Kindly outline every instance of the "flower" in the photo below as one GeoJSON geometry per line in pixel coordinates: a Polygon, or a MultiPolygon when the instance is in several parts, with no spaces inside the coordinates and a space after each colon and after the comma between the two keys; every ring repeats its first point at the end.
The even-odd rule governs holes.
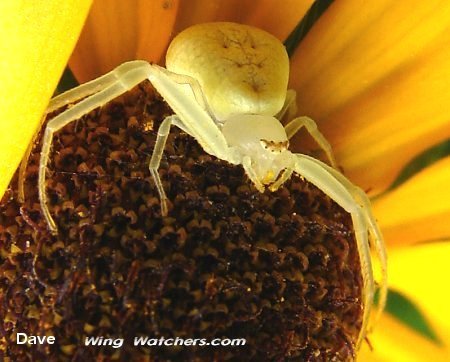
{"type": "MultiPolygon", "coordinates": [[[[291,85],[297,92],[300,112],[316,119],[319,127],[331,142],[339,163],[348,177],[374,197],[374,212],[384,233],[388,247],[390,283],[391,289],[413,303],[432,333],[418,332],[403,312],[385,313],[370,339],[373,351],[365,343],[360,358],[365,361],[396,361],[449,360],[450,348],[447,332],[450,328],[450,315],[446,307],[446,263],[449,257],[450,215],[450,155],[445,157],[418,172],[395,188],[390,187],[400,173],[411,160],[432,147],[450,138],[450,117],[445,110],[450,100],[450,52],[447,45],[450,39],[450,5],[446,1],[338,0],[331,4],[297,48],[291,59],[291,85]]],[[[163,63],[163,56],[168,43],[174,34],[192,24],[205,21],[228,20],[259,26],[284,40],[312,4],[312,0],[269,1],[189,1],[116,2],[114,9],[106,0],[96,0],[69,65],[80,82],[94,78],[127,60],[140,58],[163,63]]],[[[31,138],[48,99],[67,60],[89,6],[89,0],[75,3],[53,0],[45,4],[23,5],[0,5],[0,21],[8,37],[0,37],[2,90],[0,111],[4,120],[1,125],[0,192],[5,188],[31,138]]]]}

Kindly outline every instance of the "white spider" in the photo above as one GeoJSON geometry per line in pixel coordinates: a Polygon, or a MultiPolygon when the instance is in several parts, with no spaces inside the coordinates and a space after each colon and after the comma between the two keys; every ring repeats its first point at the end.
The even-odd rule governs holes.
{"type": "MultiPolygon", "coordinates": [[[[101,106],[131,89],[144,80],[148,80],[176,113],[164,119],[158,130],[157,139],[149,166],[160,196],[162,216],[167,214],[166,197],[158,172],[160,162],[171,125],[175,125],[196,139],[207,153],[235,165],[242,165],[247,175],[259,191],[263,192],[266,187],[273,191],[278,189],[295,172],[320,189],[351,215],[363,274],[363,324],[357,346],[366,335],[375,289],[369,242],[369,237],[374,246],[381,264],[380,295],[377,317],[381,312],[386,301],[386,256],[383,239],[372,213],[370,203],[365,193],[337,171],[331,148],[312,120],[306,117],[295,118],[284,127],[280,121],[285,116],[290,117],[295,111],[295,92],[287,89],[289,70],[289,60],[283,45],[273,36],[259,29],[234,23],[208,23],[194,26],[180,33],[172,42],[167,53],[166,63],[167,69],[140,60],[124,63],[106,75],[82,85],[55,98],[51,102],[47,113],[74,102],[83,99],[48,122],[43,136],[38,182],[40,202],[43,214],[51,232],[57,234],[57,227],[49,211],[45,183],[47,166],[54,133],[96,108],[101,106]],[[330,162],[331,166],[309,156],[290,152],[288,148],[288,141],[303,125],[325,152],[330,162]]],[[[19,190],[23,199],[23,188],[24,162],[20,171],[19,190]]]]}

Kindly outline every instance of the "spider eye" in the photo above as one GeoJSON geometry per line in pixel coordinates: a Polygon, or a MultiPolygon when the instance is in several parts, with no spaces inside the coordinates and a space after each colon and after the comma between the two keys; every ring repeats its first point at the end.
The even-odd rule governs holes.
{"type": "Polygon", "coordinates": [[[289,140],[281,141],[277,141],[279,142],[263,139],[260,140],[260,141],[263,148],[270,151],[274,153],[280,153],[288,149],[289,144],[289,140]]]}

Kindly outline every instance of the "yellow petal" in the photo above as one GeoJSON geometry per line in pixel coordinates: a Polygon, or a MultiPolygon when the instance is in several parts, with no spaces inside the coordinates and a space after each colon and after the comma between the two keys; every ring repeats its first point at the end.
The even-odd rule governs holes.
{"type": "Polygon", "coordinates": [[[369,335],[369,340],[374,350],[370,350],[368,343],[363,343],[361,350],[358,355],[358,361],[371,362],[421,362],[426,361],[441,362],[448,361],[450,356],[448,347],[444,347],[438,346],[424,337],[415,332],[390,315],[384,314],[374,332],[369,335]]]}
{"type": "Polygon", "coordinates": [[[299,93],[298,102],[300,112],[315,118],[323,132],[331,141],[338,159],[351,179],[365,188],[377,193],[386,188],[393,180],[401,168],[415,155],[440,141],[450,137],[450,116],[446,110],[450,101],[450,2],[434,0],[413,0],[409,1],[383,0],[365,2],[361,0],[347,0],[333,3],[319,20],[297,50],[292,61],[291,84],[299,93]]]}
{"type": "Polygon", "coordinates": [[[16,0],[14,1],[0,1],[0,120],[0,195],[2,195],[23,155],[39,123],[40,119],[57,84],[80,32],[88,11],[91,1],[87,0],[72,1],[60,0],[34,1],[16,0]]]}
{"type": "Polygon", "coordinates": [[[137,0],[133,1],[109,0],[96,0],[93,4],[82,33],[70,61],[70,67],[78,81],[83,82],[93,79],[111,70],[122,63],[129,60],[142,59],[152,62],[159,62],[167,47],[173,28],[178,9],[179,0],[137,0]]]}
{"type": "Polygon", "coordinates": [[[172,0],[138,0],[132,1],[110,0],[96,0],[92,7],[82,33],[70,61],[70,66],[78,81],[83,82],[100,76],[123,62],[136,59],[142,59],[152,62],[164,63],[163,56],[170,40],[176,33],[191,25],[202,22],[221,21],[232,21],[244,23],[260,27],[277,36],[280,40],[284,40],[295,27],[312,4],[313,0],[288,0],[281,2],[270,0],[235,0],[225,1],[213,0],[209,1],[199,0],[186,1],[172,0]]]}
{"type": "Polygon", "coordinates": [[[166,51],[173,33],[173,29],[179,7],[179,0],[152,1],[151,3],[141,0],[146,10],[140,14],[139,33],[139,39],[137,53],[137,59],[143,59],[149,61],[163,63],[164,55],[166,51]]]}
{"type": "Polygon", "coordinates": [[[404,245],[431,240],[442,239],[450,236],[450,156],[426,168],[392,191],[374,200],[373,209],[386,241],[388,245],[404,245]]]}
{"type": "Polygon", "coordinates": [[[193,0],[189,1],[181,2],[180,12],[177,19],[176,30],[177,32],[197,23],[217,21],[231,21],[255,26],[264,29],[277,37],[283,42],[302,18],[314,1],[312,0],[286,0],[282,1],[266,0],[226,0],[228,1],[214,0],[207,1],[201,0],[193,0]]]}
{"type": "MultiPolygon", "coordinates": [[[[390,248],[389,261],[389,279],[390,287],[404,295],[416,304],[426,319],[430,326],[449,353],[450,349],[450,337],[448,333],[450,330],[450,312],[448,306],[450,295],[448,284],[449,269],[448,265],[450,258],[450,240],[443,242],[428,243],[409,247],[395,248],[390,248]]],[[[450,353],[446,355],[450,358],[450,353]]],[[[428,360],[434,360],[430,358],[428,360]]]]}

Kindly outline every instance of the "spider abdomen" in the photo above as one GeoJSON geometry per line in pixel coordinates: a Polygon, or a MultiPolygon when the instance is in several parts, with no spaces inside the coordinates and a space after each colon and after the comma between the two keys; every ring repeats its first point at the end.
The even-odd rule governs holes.
{"type": "Polygon", "coordinates": [[[168,70],[176,73],[190,76],[198,81],[215,115],[219,120],[223,120],[234,114],[247,113],[274,115],[282,108],[286,97],[286,92],[289,74],[289,59],[285,48],[274,36],[262,30],[244,25],[225,22],[198,24],[183,31],[172,41],[166,56],[166,66],[168,70]]]}

